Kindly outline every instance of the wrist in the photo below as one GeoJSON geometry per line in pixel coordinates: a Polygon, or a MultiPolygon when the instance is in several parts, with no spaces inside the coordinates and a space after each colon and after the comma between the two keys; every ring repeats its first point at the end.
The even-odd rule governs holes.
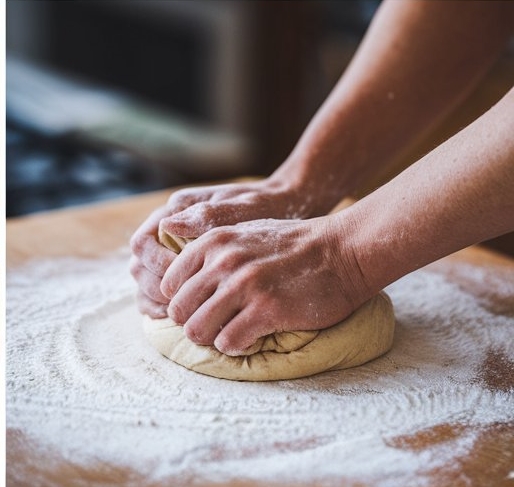
{"type": "MultiPolygon", "coordinates": [[[[426,208],[423,204],[418,214],[415,201],[405,203],[405,196],[398,190],[389,184],[384,192],[382,187],[341,212],[334,215],[336,226],[345,232],[339,237],[347,241],[346,246],[360,277],[360,292],[365,293],[370,297],[401,277],[442,256],[433,244],[435,234],[424,230],[426,223],[426,208]]],[[[419,197],[419,193],[412,196],[419,197]]]]}
{"type": "MultiPolygon", "coordinates": [[[[311,218],[326,215],[345,197],[351,192],[341,184],[340,177],[336,177],[332,172],[326,170],[316,159],[306,152],[295,150],[278,169],[266,179],[266,185],[275,192],[288,200],[295,213],[301,218],[311,218]]],[[[336,169],[334,174],[338,174],[336,169]]]]}
{"type": "Polygon", "coordinates": [[[273,214],[275,218],[284,219],[307,219],[317,215],[317,208],[310,188],[303,184],[295,177],[294,173],[279,169],[265,179],[260,181],[259,185],[263,192],[268,197],[274,210],[273,214]]]}
{"type": "Polygon", "coordinates": [[[324,241],[325,258],[338,275],[344,292],[344,298],[349,304],[352,310],[356,309],[366,301],[375,295],[381,288],[376,289],[370,282],[361,265],[358,248],[361,230],[351,211],[343,210],[338,213],[321,218],[322,224],[321,234],[324,241]]]}

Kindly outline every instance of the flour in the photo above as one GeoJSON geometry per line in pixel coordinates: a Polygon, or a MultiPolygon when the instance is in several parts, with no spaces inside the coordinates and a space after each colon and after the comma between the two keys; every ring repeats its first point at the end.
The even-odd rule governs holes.
{"type": "Polygon", "coordinates": [[[148,478],[182,485],[191,482],[220,482],[236,479],[300,485],[341,485],[337,479],[371,481],[377,486],[427,485],[425,474],[469,452],[476,440],[475,427],[514,420],[514,389],[495,390],[480,380],[480,368],[490,350],[500,350],[508,360],[514,360],[514,319],[492,313],[442,275],[422,269],[388,287],[397,315],[397,333],[392,352],[364,366],[293,381],[265,383],[232,382],[199,375],[164,359],[146,343],[141,328],[141,320],[134,303],[135,286],[128,273],[128,250],[97,260],[61,259],[33,262],[7,273],[7,427],[24,431],[28,437],[72,462],[86,467],[101,462],[130,467],[148,478]],[[460,424],[463,428],[444,442],[423,449],[402,448],[398,437],[446,423],[460,424]]]}

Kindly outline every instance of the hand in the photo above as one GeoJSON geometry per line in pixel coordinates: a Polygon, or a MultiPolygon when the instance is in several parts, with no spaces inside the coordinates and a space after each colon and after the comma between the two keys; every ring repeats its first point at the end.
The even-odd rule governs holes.
{"type": "Polygon", "coordinates": [[[160,290],[161,280],[166,270],[175,257],[174,253],[164,248],[158,241],[158,229],[161,224],[164,230],[182,236],[197,237],[212,227],[237,223],[243,221],[266,217],[289,218],[307,217],[309,209],[298,193],[282,184],[268,180],[194,188],[180,190],[172,194],[166,205],[153,212],[135,233],[130,241],[133,254],[131,261],[131,273],[137,282],[139,288],[137,301],[140,312],[147,314],[153,318],[166,318],[169,301],[160,290]]]}
{"type": "Polygon", "coordinates": [[[157,234],[159,223],[163,217],[168,215],[168,209],[163,206],[154,211],[132,236],[130,243],[133,254],[130,263],[130,271],[138,285],[137,303],[140,312],[154,318],[166,318],[169,299],[161,293],[160,288],[162,278],[169,266],[176,256],[173,252],[167,249],[159,243],[157,234]]]}
{"type": "Polygon", "coordinates": [[[351,259],[345,259],[339,242],[343,241],[340,228],[337,235],[332,229],[331,216],[304,221],[261,220],[213,229],[187,245],[170,266],[162,281],[161,292],[171,300],[168,315],[176,322],[184,325],[186,335],[197,344],[212,345],[225,354],[236,355],[254,343],[260,337],[274,332],[321,329],[332,325],[349,315],[356,307],[368,298],[356,285],[358,273],[349,273],[351,259]]]}
{"type": "Polygon", "coordinates": [[[166,206],[168,211],[168,217],[163,218],[160,224],[163,231],[185,237],[195,238],[213,228],[237,223],[265,218],[290,219],[306,218],[311,216],[312,210],[301,192],[293,189],[281,182],[273,181],[269,178],[263,180],[244,183],[236,183],[186,189],[180,190],[172,194],[166,206]]]}

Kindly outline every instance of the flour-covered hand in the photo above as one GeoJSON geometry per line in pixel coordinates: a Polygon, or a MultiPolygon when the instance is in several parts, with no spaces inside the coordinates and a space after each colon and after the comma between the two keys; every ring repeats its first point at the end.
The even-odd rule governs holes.
{"type": "Polygon", "coordinates": [[[176,255],[159,243],[157,234],[159,223],[168,213],[166,207],[160,207],[151,214],[133,235],[130,242],[132,253],[130,264],[130,271],[138,285],[137,301],[140,312],[154,318],[166,318],[169,299],[160,292],[161,279],[176,255]]]}
{"type": "Polygon", "coordinates": [[[164,318],[170,300],[160,292],[161,281],[163,276],[176,254],[166,249],[159,243],[158,236],[159,226],[166,232],[186,237],[197,237],[214,227],[234,224],[245,221],[267,217],[286,218],[296,218],[308,216],[310,209],[299,191],[293,189],[291,185],[269,178],[263,180],[184,189],[173,193],[166,204],[153,212],[134,234],[131,240],[132,256],[130,270],[138,285],[138,305],[141,312],[153,318],[164,318]]]}
{"type": "Polygon", "coordinates": [[[213,228],[237,223],[265,218],[290,219],[306,218],[312,215],[314,208],[308,204],[309,198],[289,183],[282,180],[268,178],[262,180],[183,189],[172,194],[167,204],[168,217],[162,219],[160,226],[163,231],[184,237],[196,238],[213,228]]]}
{"type": "Polygon", "coordinates": [[[342,239],[331,230],[330,216],[303,221],[290,221],[266,219],[213,229],[188,245],[173,262],[163,278],[161,292],[171,300],[168,313],[175,322],[184,325],[187,336],[198,345],[213,345],[224,354],[235,355],[251,345],[260,337],[278,331],[313,330],[328,327],[346,317],[364,300],[359,281],[347,271],[351,268],[345,261],[345,252],[339,243],[342,239]]]}

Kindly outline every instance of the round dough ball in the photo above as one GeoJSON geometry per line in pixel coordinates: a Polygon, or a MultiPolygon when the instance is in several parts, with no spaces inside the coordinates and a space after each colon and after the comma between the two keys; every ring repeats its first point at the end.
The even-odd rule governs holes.
{"type": "MultiPolygon", "coordinates": [[[[313,331],[282,332],[269,335],[261,338],[239,356],[229,356],[222,353],[212,346],[203,346],[195,344],[186,337],[182,326],[175,324],[170,318],[154,320],[145,315],[144,319],[144,331],[150,343],[164,356],[189,369],[203,374],[225,379],[253,381],[265,381],[300,378],[331,370],[338,370],[357,366],[376,358],[389,350],[392,345],[395,322],[391,300],[383,291],[363,305],[346,319],[326,329],[313,331]]],[[[178,254],[192,239],[169,234],[159,230],[159,242],[178,254]]]]}
{"type": "Polygon", "coordinates": [[[228,356],[218,351],[215,347],[197,345],[187,338],[181,325],[176,325],[170,318],[154,320],[145,315],[144,319],[144,330],[149,341],[162,355],[191,370],[210,376],[232,380],[265,381],[300,378],[331,370],[338,370],[358,366],[378,357],[388,351],[392,346],[395,322],[392,304],[388,296],[382,292],[363,305],[346,319],[337,324],[323,330],[274,333],[260,339],[240,356],[228,356]]]}

